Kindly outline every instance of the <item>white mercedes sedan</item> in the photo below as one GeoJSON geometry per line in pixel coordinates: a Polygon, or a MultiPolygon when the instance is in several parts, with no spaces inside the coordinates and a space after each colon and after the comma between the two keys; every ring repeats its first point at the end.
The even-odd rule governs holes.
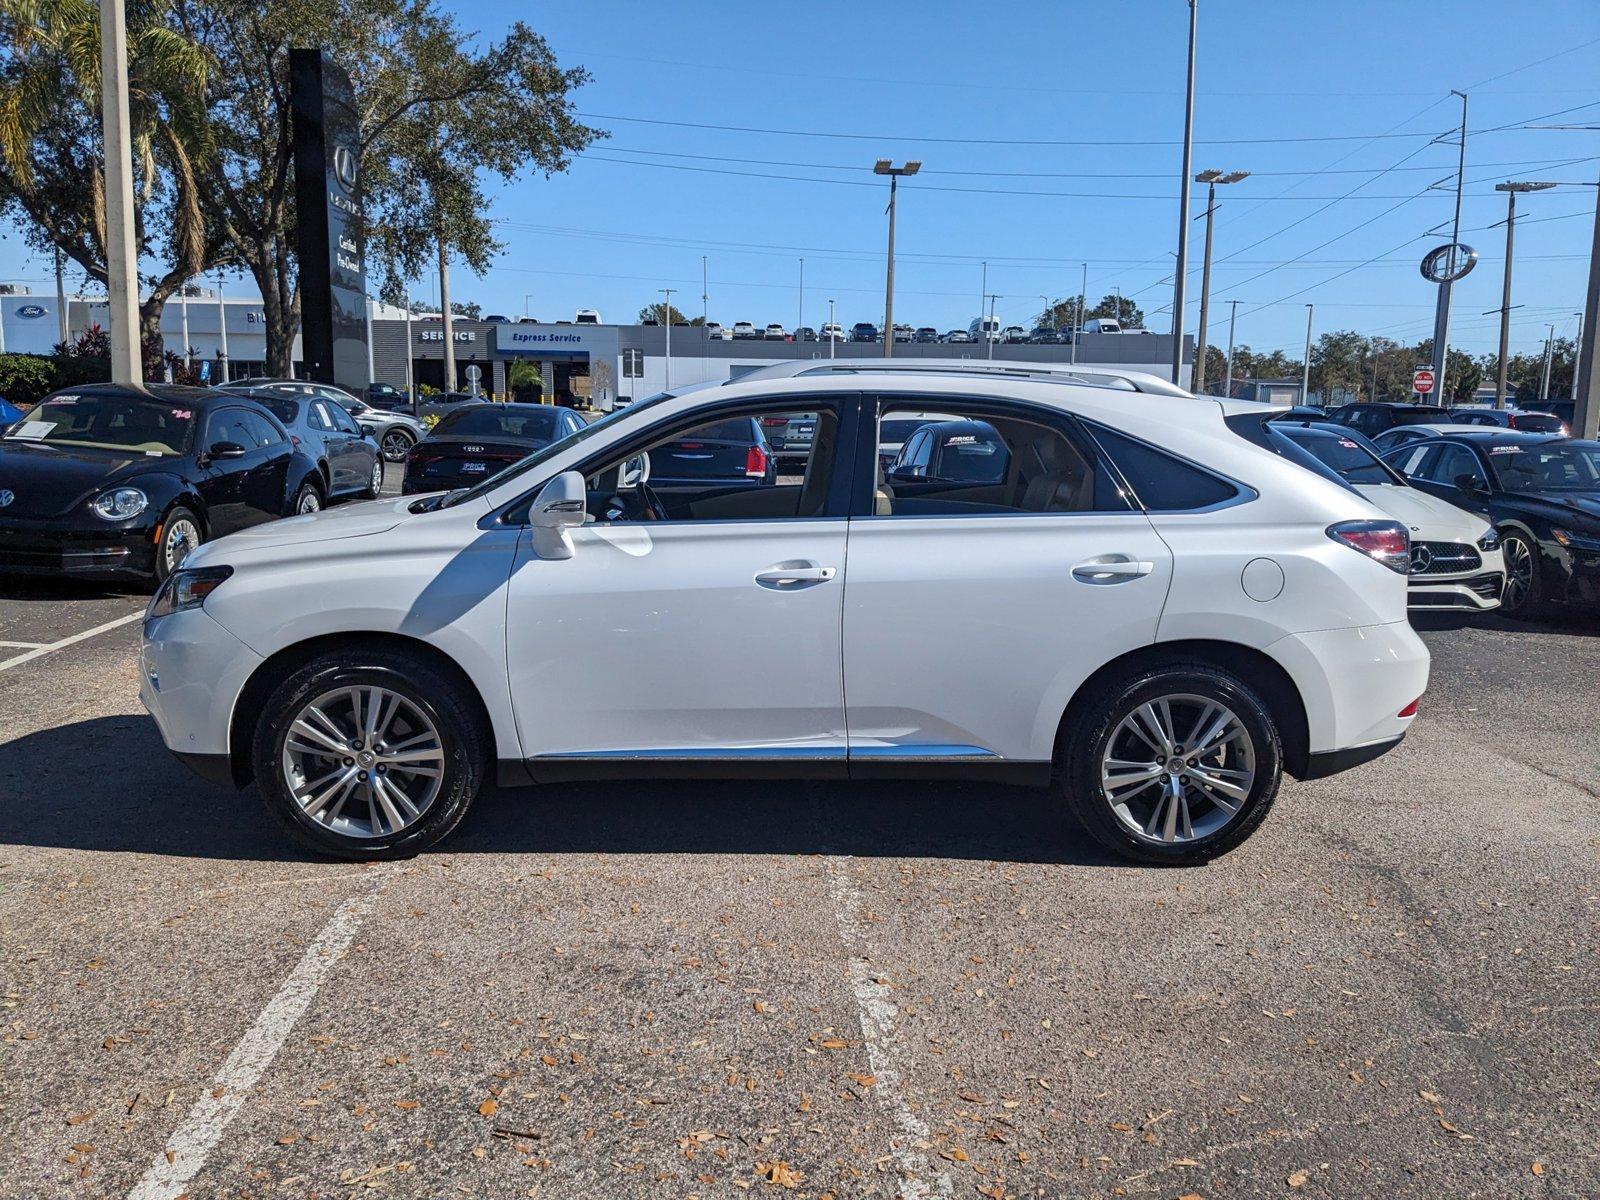
{"type": "Polygon", "coordinates": [[[1194,397],[1146,375],[959,363],[804,360],[641,400],[463,491],[354,505],[269,524],[200,546],[152,599],[143,627],[141,694],[170,750],[205,777],[258,788],[287,831],[320,853],[372,860],[411,855],[449,834],[490,776],[503,785],[670,776],[985,779],[1055,787],[1094,837],[1124,857],[1156,863],[1197,863],[1238,845],[1267,817],[1284,773],[1304,779],[1348,768],[1390,750],[1408,730],[1427,682],[1429,656],[1407,622],[1408,531],[1345,485],[1286,459],[1271,446],[1267,406],[1194,397]],[[811,448],[792,475],[771,472],[761,445],[729,436],[732,427],[799,412],[816,416],[811,448]],[[886,425],[927,417],[887,465],[879,456],[886,425]],[[774,638],[786,645],[784,670],[768,669],[774,638]]]}

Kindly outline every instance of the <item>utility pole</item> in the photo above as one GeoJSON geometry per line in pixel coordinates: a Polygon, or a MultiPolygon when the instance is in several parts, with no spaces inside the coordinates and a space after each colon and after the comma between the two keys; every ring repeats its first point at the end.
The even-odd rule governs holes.
{"type": "Polygon", "coordinates": [[[920,161],[909,161],[898,167],[893,166],[891,160],[878,160],[874,167],[874,174],[890,176],[891,186],[888,207],[888,228],[884,338],[884,357],[892,357],[894,338],[893,314],[897,183],[899,177],[916,175],[922,165],[920,161]]]}
{"type": "Polygon", "coordinates": [[[137,256],[135,236],[125,9],[123,0],[100,0],[100,15],[108,308],[110,335],[110,371],[113,383],[136,384],[142,383],[142,354],[139,342],[137,256]]]}
{"type": "MultiPolygon", "coordinates": [[[[414,361],[412,319],[412,303],[407,283],[404,301],[405,307],[405,344],[407,393],[414,415],[416,411],[416,397],[414,375],[414,361]]],[[[541,391],[542,389],[542,369],[541,371],[541,391]]]]}
{"type": "Polygon", "coordinates": [[[63,272],[63,255],[58,246],[54,251],[54,261],[56,292],[58,311],[59,342],[66,343],[69,337],[69,325],[67,303],[65,294],[63,272]]]}
{"type": "Polygon", "coordinates": [[[995,321],[995,301],[1002,297],[996,294],[986,294],[985,298],[988,302],[989,308],[989,321],[984,330],[987,347],[986,357],[991,361],[993,357],[993,348],[998,332],[998,327],[995,321]]]}
{"type": "Polygon", "coordinates": [[[1231,389],[1233,378],[1234,339],[1238,300],[1229,301],[1230,305],[1229,336],[1226,364],[1226,375],[1223,396],[1231,399],[1231,389]]]}
{"type": "Polygon", "coordinates": [[[980,307],[978,317],[981,332],[986,332],[983,321],[984,309],[987,299],[987,263],[985,259],[981,265],[980,307]]]}
{"type": "Polygon", "coordinates": [[[664,385],[663,390],[670,390],[672,312],[670,297],[677,289],[665,288],[660,289],[664,296],[663,321],[666,330],[665,341],[664,385]]]}
{"type": "Polygon", "coordinates": [[[1193,366],[1191,392],[1199,394],[1204,390],[1208,333],[1209,293],[1212,261],[1213,225],[1216,186],[1235,183],[1249,176],[1249,172],[1238,171],[1224,172],[1214,169],[1209,169],[1194,176],[1196,182],[1206,183],[1208,187],[1205,221],[1202,285],[1197,333],[1197,350],[1193,366]]]}
{"type": "Polygon", "coordinates": [[[1600,423],[1600,187],[1597,187],[1595,220],[1583,323],[1584,331],[1579,343],[1578,380],[1576,388],[1574,418],[1571,431],[1573,437],[1592,438],[1597,437],[1597,427],[1600,423]]]}
{"type": "Polygon", "coordinates": [[[1553,353],[1553,343],[1555,324],[1547,324],[1547,336],[1544,354],[1542,376],[1539,399],[1546,402],[1549,398],[1549,392],[1553,353]]]}
{"type": "Polygon", "coordinates": [[[1078,304],[1076,328],[1073,332],[1072,340],[1071,361],[1075,366],[1077,362],[1078,345],[1082,332],[1086,299],[1087,275],[1087,262],[1082,264],[1082,279],[1078,304]]]}
{"type": "Polygon", "coordinates": [[[804,258],[800,257],[799,263],[798,317],[796,331],[804,326],[804,258]]]}
{"type": "Polygon", "coordinates": [[[1506,220],[1506,247],[1503,277],[1502,304],[1500,309],[1499,358],[1497,373],[1495,405],[1497,409],[1506,407],[1507,381],[1514,242],[1515,202],[1517,193],[1540,191],[1557,186],[1552,182],[1519,182],[1507,181],[1495,185],[1495,190],[1505,192],[1508,200],[1508,214],[1506,220]]]}
{"type": "MultiPolygon", "coordinates": [[[[1428,398],[1431,403],[1436,398],[1439,405],[1445,405],[1445,390],[1451,298],[1453,283],[1448,280],[1439,284],[1432,361],[1435,377],[1435,392],[1428,398]]],[[[1453,248],[1459,243],[1460,220],[1467,127],[1468,100],[1466,93],[1452,89],[1451,94],[1461,98],[1462,113],[1458,139],[1458,165],[1450,243],[1453,248]]],[[[1452,249],[1450,265],[1454,265],[1455,253],[1452,249]]]]}
{"type": "Polygon", "coordinates": [[[439,283],[443,341],[444,391],[454,392],[457,385],[455,351],[453,336],[453,319],[449,294],[449,274],[448,249],[443,233],[443,216],[441,212],[437,217],[440,222],[440,233],[438,243],[439,283]]]}
{"type": "Polygon", "coordinates": [[[219,363],[220,383],[225,384],[230,381],[229,354],[227,335],[227,313],[224,292],[224,277],[219,273],[217,280],[218,309],[219,319],[219,342],[220,346],[219,363]]]}
{"type": "Polygon", "coordinates": [[[1311,351],[1312,328],[1314,309],[1314,304],[1307,303],[1307,319],[1302,378],[1302,393],[1301,404],[1309,404],[1309,386],[1311,351]]]}
{"type": "MultiPolygon", "coordinates": [[[[1171,382],[1181,387],[1188,230],[1190,222],[1190,182],[1192,170],[1197,20],[1197,0],[1189,0],[1189,29],[1185,118],[1182,158],[1179,227],[1171,330],[1173,338],[1171,382]]],[[[1120,324],[1120,300],[1118,315],[1120,324]]]]}
{"type": "Polygon", "coordinates": [[[1583,341],[1584,315],[1581,311],[1573,315],[1577,318],[1577,328],[1574,345],[1575,350],[1570,399],[1576,401],[1578,394],[1578,356],[1581,352],[1583,341]]]}

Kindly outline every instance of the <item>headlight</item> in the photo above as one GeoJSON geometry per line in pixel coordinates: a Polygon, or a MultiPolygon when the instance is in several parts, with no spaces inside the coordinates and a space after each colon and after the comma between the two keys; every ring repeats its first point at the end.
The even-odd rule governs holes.
{"type": "Polygon", "coordinates": [[[1487,553],[1501,549],[1501,540],[1497,531],[1491,528],[1476,543],[1479,549],[1487,553]]]}
{"type": "Polygon", "coordinates": [[[190,569],[179,569],[169,576],[154,596],[146,613],[148,619],[200,607],[206,598],[232,574],[232,567],[216,566],[190,569]]]}
{"type": "Polygon", "coordinates": [[[110,521],[126,520],[139,515],[148,507],[148,498],[142,490],[130,487],[123,487],[101,494],[91,501],[89,507],[98,517],[110,521]]]}
{"type": "Polygon", "coordinates": [[[1600,551],[1600,535],[1580,533],[1553,526],[1551,530],[1551,536],[1557,543],[1566,548],[1590,551],[1600,551]]]}

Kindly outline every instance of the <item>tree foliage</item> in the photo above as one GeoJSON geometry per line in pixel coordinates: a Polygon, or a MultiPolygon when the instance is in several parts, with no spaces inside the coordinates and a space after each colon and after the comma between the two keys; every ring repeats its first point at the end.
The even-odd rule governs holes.
{"type": "Polygon", "coordinates": [[[640,309],[637,318],[639,323],[685,325],[698,327],[704,323],[703,317],[689,318],[675,306],[668,305],[663,302],[653,302],[640,309]]]}
{"type": "MultiPolygon", "coordinates": [[[[1115,318],[1124,328],[1144,328],[1144,313],[1133,300],[1109,292],[1096,304],[1087,308],[1083,315],[1085,320],[1096,318],[1115,318]]],[[[1078,325],[1079,306],[1083,298],[1080,293],[1053,301],[1050,306],[1035,318],[1035,324],[1056,328],[1069,328],[1078,325]]]]}

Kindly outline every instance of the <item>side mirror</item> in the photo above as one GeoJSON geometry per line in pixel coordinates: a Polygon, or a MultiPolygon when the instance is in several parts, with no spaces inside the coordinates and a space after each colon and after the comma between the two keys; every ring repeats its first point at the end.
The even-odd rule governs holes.
{"type": "Polygon", "coordinates": [[[213,459],[239,459],[245,456],[246,452],[245,447],[235,442],[219,441],[211,445],[208,452],[209,457],[213,459]]]}
{"type": "Polygon", "coordinates": [[[886,477],[891,483],[898,482],[918,482],[924,479],[922,472],[917,468],[908,466],[899,466],[888,471],[886,477]]]}
{"type": "Polygon", "coordinates": [[[1461,473],[1454,478],[1455,486],[1464,494],[1470,497],[1480,497],[1487,494],[1487,486],[1479,477],[1469,473],[1461,473]]]}
{"type": "Polygon", "coordinates": [[[529,515],[534,550],[541,559],[566,559],[573,557],[574,549],[566,530],[584,524],[587,519],[587,493],[585,479],[578,471],[566,471],[545,484],[534,500],[529,515]]]}

